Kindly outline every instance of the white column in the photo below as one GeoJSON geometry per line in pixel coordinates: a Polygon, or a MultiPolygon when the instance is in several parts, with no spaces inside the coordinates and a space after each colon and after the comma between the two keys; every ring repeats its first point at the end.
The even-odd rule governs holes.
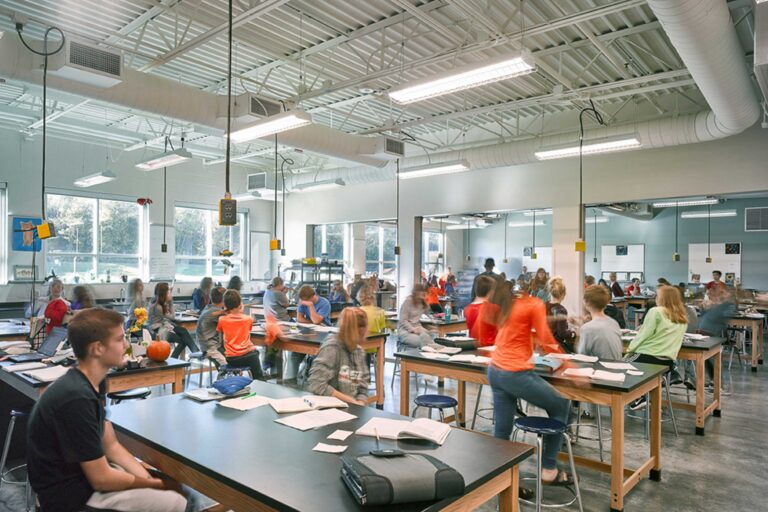
{"type": "Polygon", "coordinates": [[[352,252],[351,257],[353,268],[352,274],[363,274],[365,271],[366,249],[365,230],[365,223],[357,223],[351,225],[352,252]]]}
{"type": "Polygon", "coordinates": [[[558,275],[563,278],[566,288],[566,296],[563,304],[571,315],[581,315],[582,309],[584,265],[584,253],[575,251],[575,243],[578,238],[579,228],[579,206],[568,206],[566,207],[554,207],[552,218],[552,235],[553,267],[552,276],[558,275]]]}

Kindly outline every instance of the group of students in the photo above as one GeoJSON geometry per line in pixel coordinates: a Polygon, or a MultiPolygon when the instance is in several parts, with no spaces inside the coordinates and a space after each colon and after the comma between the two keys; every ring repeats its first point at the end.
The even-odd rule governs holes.
{"type": "Polygon", "coordinates": [[[35,305],[32,312],[32,304],[27,309],[28,317],[35,316],[41,316],[45,318],[46,334],[50,332],[54,327],[58,327],[67,324],[70,319],[79,311],[94,307],[94,299],[89,289],[83,285],[73,286],[71,298],[67,300],[64,296],[64,284],[59,278],[54,278],[49,281],[48,295],[45,299],[35,305]]]}

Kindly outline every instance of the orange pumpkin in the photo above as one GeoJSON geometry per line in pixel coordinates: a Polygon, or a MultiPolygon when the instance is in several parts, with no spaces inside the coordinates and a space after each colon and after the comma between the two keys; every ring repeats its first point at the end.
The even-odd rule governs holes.
{"type": "Polygon", "coordinates": [[[159,362],[163,362],[168,359],[171,353],[171,345],[166,341],[153,341],[147,348],[146,353],[148,358],[154,361],[159,362]]]}

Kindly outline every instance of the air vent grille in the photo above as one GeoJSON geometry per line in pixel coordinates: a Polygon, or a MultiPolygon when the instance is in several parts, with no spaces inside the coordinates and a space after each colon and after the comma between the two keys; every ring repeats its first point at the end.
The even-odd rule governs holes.
{"type": "Polygon", "coordinates": [[[281,113],[281,108],[280,104],[260,98],[254,96],[250,96],[250,115],[262,117],[275,115],[281,113]]]}
{"type": "Polygon", "coordinates": [[[255,174],[249,174],[247,177],[247,190],[252,191],[262,189],[267,187],[266,180],[266,173],[257,173],[255,174]]]}
{"type": "Polygon", "coordinates": [[[121,77],[121,58],[120,54],[109,52],[73,41],[70,42],[69,59],[71,64],[117,77],[121,77]]]}
{"type": "Polygon", "coordinates": [[[757,207],[755,208],[745,208],[745,231],[768,231],[768,207],[757,207]]]}
{"type": "Polygon", "coordinates": [[[391,154],[402,156],[404,156],[405,146],[404,142],[400,140],[386,137],[385,152],[391,154]]]}

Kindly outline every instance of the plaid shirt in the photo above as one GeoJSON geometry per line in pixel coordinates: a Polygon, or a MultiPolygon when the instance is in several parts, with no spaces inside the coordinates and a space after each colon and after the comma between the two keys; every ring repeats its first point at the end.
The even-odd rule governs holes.
{"type": "Polygon", "coordinates": [[[359,346],[350,353],[336,337],[332,336],[328,338],[322,346],[312,364],[310,371],[308,389],[313,394],[325,396],[331,396],[334,389],[358,400],[366,401],[368,397],[368,387],[370,383],[370,374],[365,351],[359,346]]]}

